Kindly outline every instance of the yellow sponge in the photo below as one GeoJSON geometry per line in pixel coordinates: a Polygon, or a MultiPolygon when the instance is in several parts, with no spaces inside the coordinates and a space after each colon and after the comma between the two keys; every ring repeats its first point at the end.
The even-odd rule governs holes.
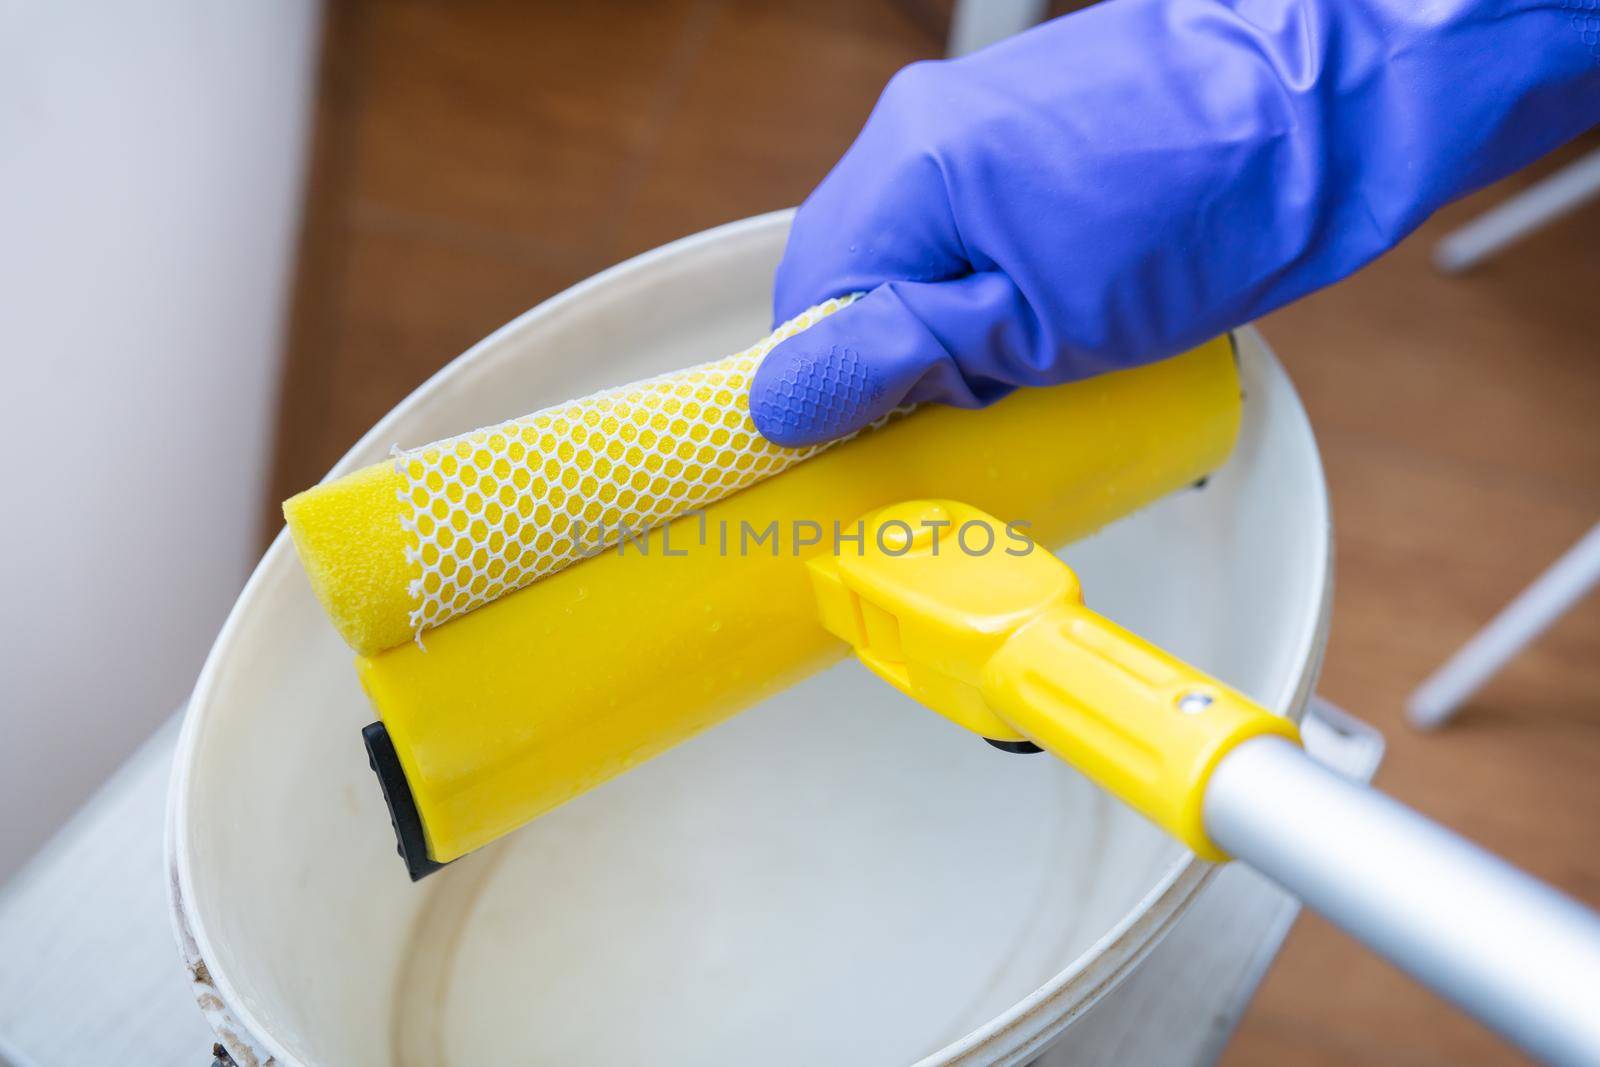
{"type": "Polygon", "coordinates": [[[313,588],[341,635],[356,651],[367,655],[399,644],[629,536],[635,536],[770,476],[828,447],[784,448],[761,438],[748,414],[748,391],[756,367],[774,345],[856,299],[848,296],[811,308],[742,353],[650,380],[605,391],[421,448],[297,495],[283,504],[286,521],[313,588]]]}
{"type": "Polygon", "coordinates": [[[295,547],[314,591],[339,633],[357,652],[370,653],[405,642],[414,635],[409,622],[412,603],[408,588],[411,577],[406,551],[409,535],[400,522],[404,478],[392,463],[366,467],[350,475],[291,497],[282,507],[295,547]]]}
{"type": "MultiPolygon", "coordinates": [[[[1214,470],[1225,461],[1239,428],[1240,398],[1230,343],[1223,338],[1173,360],[1069,385],[1020,392],[983,411],[927,407],[630,542],[574,565],[430,631],[425,649],[406,644],[357,661],[362,681],[393,742],[433,860],[444,863],[495,838],[845,654],[847,650],[818,620],[806,561],[824,551],[852,552],[858,517],[887,504],[914,497],[955,496],[1003,519],[1025,521],[1032,540],[1051,547],[1082,536],[1214,470]]],[[[946,531],[951,551],[984,547],[958,542],[958,531],[946,531]]]]}

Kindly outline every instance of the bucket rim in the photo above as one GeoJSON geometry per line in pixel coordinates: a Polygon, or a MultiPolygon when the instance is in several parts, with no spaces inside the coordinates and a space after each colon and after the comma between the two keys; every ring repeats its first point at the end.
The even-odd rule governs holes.
{"type": "MultiPolygon", "coordinates": [[[[294,563],[287,529],[280,529],[240,592],[209,651],[184,712],[168,789],[164,847],[173,933],[197,1001],[217,1037],[242,1065],[317,1067],[286,1050],[240,996],[228,973],[215,971],[206,961],[218,958],[203,916],[196,907],[192,845],[185,828],[192,825],[192,767],[210,717],[207,713],[246,616],[263,588],[294,563]]],[[[1216,868],[1184,850],[1175,857],[1147,892],[1105,933],[1038,988],[996,1016],[919,1061],[917,1067],[974,1063],[1023,1063],[1034,1056],[1131,973],[1182,916],[1216,868]]],[[[796,209],[788,208],[727,223],[672,241],[603,270],[524,311],[442,366],[379,420],[330,468],[325,481],[382,459],[394,438],[396,425],[427,409],[446,384],[492,356],[505,340],[627,277],[715,247],[782,236],[790,226],[796,209]]],[[[1293,661],[1300,666],[1287,693],[1276,694],[1266,702],[1275,710],[1299,721],[1311,696],[1326,645],[1331,607],[1332,540],[1326,480],[1307,416],[1288,376],[1253,326],[1234,331],[1247,369],[1266,378],[1263,394],[1277,396],[1296,432],[1309,438],[1315,477],[1304,502],[1319,545],[1315,545],[1317,608],[1295,634],[1293,661]]]]}

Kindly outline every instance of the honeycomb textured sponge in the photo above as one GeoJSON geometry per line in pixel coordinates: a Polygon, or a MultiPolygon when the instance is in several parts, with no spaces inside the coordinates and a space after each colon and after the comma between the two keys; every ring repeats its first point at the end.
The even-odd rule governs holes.
{"type": "MultiPolygon", "coordinates": [[[[314,590],[347,642],[364,655],[392,647],[618,542],[638,535],[786,469],[829,446],[786,448],[761,437],[749,414],[749,383],[771,348],[856,299],[850,295],[810,308],[750,348],[729,357],[595,394],[409,451],[397,451],[394,460],[314,488],[285,502],[285,516],[314,590]]],[[[821,381],[796,382],[798,403],[821,403],[821,381]]]]}

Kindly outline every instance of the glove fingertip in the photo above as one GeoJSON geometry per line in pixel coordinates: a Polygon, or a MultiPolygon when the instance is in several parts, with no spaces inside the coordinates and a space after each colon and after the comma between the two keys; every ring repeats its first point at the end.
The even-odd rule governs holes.
{"type": "Polygon", "coordinates": [[[787,447],[801,447],[833,440],[856,431],[888,412],[898,400],[872,364],[852,345],[833,335],[826,322],[781,343],[767,356],[753,378],[750,397],[750,414],[759,432],[771,442],[787,447]]]}

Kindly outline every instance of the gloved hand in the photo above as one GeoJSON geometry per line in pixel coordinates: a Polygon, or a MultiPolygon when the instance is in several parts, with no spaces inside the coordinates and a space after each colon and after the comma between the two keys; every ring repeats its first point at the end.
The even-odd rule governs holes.
{"type": "Polygon", "coordinates": [[[892,79],[859,138],[798,212],[776,283],[774,318],[779,322],[826,298],[864,290],[867,297],[774,349],[754,378],[750,405],[757,428],[775,442],[796,446],[841,436],[908,400],[982,406],[1021,386],[1063,382],[1175,354],[1344,276],[1389,248],[1443,203],[1501,177],[1600,121],[1600,0],[1107,0],[965,58],[910,66],[892,79]]]}

